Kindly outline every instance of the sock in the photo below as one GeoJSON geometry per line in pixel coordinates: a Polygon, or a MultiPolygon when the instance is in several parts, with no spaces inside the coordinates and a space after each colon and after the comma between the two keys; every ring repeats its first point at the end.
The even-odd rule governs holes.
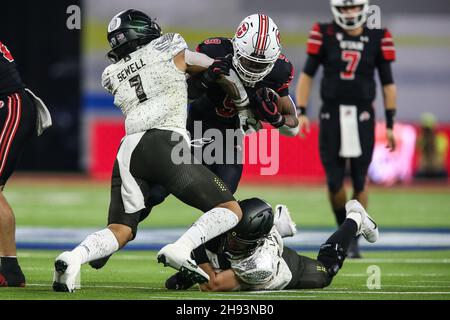
{"type": "Polygon", "coordinates": [[[206,242],[236,226],[238,222],[238,218],[231,210],[224,208],[215,208],[205,213],[181,236],[175,243],[188,247],[191,251],[206,242]]]}
{"type": "Polygon", "coordinates": [[[13,256],[15,257],[10,256],[12,257],[0,257],[0,263],[2,270],[7,271],[15,271],[20,270],[20,268],[18,262],[17,257],[13,256]]]}
{"type": "Polygon", "coordinates": [[[335,209],[333,209],[333,211],[335,215],[336,221],[339,227],[342,223],[343,223],[346,218],[346,210],[344,206],[343,208],[335,209]]]}
{"type": "Polygon", "coordinates": [[[116,252],[119,248],[119,244],[116,238],[113,233],[110,229],[106,228],[106,229],[96,232],[90,235],[79,245],[75,249],[71,251],[79,260],[81,264],[82,264],[108,256],[116,252]]]}
{"type": "Polygon", "coordinates": [[[325,242],[328,243],[336,243],[340,245],[344,250],[346,253],[347,251],[349,246],[352,240],[353,240],[358,229],[358,225],[357,222],[352,219],[345,219],[344,221],[336,232],[330,236],[330,238],[325,242]]]}

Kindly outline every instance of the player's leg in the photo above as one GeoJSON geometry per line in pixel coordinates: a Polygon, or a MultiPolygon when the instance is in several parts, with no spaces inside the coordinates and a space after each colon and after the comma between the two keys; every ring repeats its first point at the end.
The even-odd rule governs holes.
{"type": "Polygon", "coordinates": [[[331,278],[334,277],[342,266],[352,241],[357,236],[362,235],[367,241],[372,243],[377,241],[379,235],[377,225],[374,221],[368,214],[360,203],[356,200],[351,200],[347,202],[346,207],[347,217],[337,231],[331,235],[325,243],[321,247],[317,259],[319,261],[324,265],[331,278]]]}
{"type": "Polygon", "coordinates": [[[184,146],[183,150],[190,152],[186,142],[179,136],[169,131],[157,130],[150,130],[143,137],[143,143],[135,149],[135,153],[146,158],[146,168],[155,168],[155,170],[149,170],[135,165],[135,175],[147,181],[153,181],[164,186],[167,190],[183,202],[204,212],[204,213],[175,243],[167,245],[158,253],[159,261],[178,269],[185,268],[192,268],[194,273],[204,274],[190,257],[191,251],[200,245],[234,227],[238,222],[242,215],[239,205],[223,182],[204,166],[187,163],[176,164],[172,152],[175,146],[180,147],[180,143],[184,146]],[[152,152],[148,151],[150,145],[152,152]]]}
{"type": "Polygon", "coordinates": [[[347,196],[344,186],[344,182],[346,159],[339,157],[340,143],[340,129],[339,116],[333,108],[324,106],[322,109],[321,114],[319,140],[319,148],[321,161],[326,173],[328,192],[328,197],[337,222],[338,226],[345,220],[345,204],[347,200],[347,196]]]}
{"type": "Polygon", "coordinates": [[[227,186],[231,193],[235,193],[241,178],[243,169],[243,164],[214,164],[216,165],[206,166],[209,169],[222,180],[225,185],[227,186]]]}
{"type": "MultiPolygon", "coordinates": [[[[367,173],[372,158],[375,139],[375,126],[373,108],[366,109],[368,110],[363,109],[358,112],[365,112],[370,115],[370,118],[358,123],[362,155],[359,157],[350,159],[351,176],[353,188],[353,194],[352,198],[360,202],[364,208],[368,207],[367,173]]],[[[359,252],[358,237],[351,243],[348,253],[348,257],[361,257],[359,252]]],[[[363,118],[359,116],[358,119],[363,118]]]]}
{"type": "MultiPolygon", "coordinates": [[[[77,289],[77,278],[82,264],[89,263],[95,268],[102,268],[111,255],[135,238],[139,222],[149,215],[149,207],[150,201],[157,202],[156,197],[150,197],[151,188],[146,182],[133,176],[130,171],[130,166],[123,163],[128,163],[134,158],[133,151],[140,140],[140,135],[125,138],[120,147],[113,169],[111,183],[111,197],[108,218],[108,227],[90,235],[73,250],[64,252],[56,258],[53,288],[56,291],[71,292],[77,289]]],[[[137,163],[143,166],[142,159],[137,159],[137,163]]],[[[159,202],[163,201],[166,195],[161,195],[159,202]]]]}
{"type": "Polygon", "coordinates": [[[323,288],[329,285],[332,279],[326,269],[320,261],[296,254],[298,253],[289,247],[284,247],[282,256],[291,271],[292,277],[288,285],[283,289],[287,290],[292,289],[310,289],[323,288]]]}
{"type": "Polygon", "coordinates": [[[25,278],[19,265],[17,257],[15,238],[15,219],[13,211],[3,193],[4,187],[12,173],[26,144],[32,137],[36,135],[36,109],[33,103],[25,92],[19,92],[6,97],[0,98],[0,128],[1,132],[0,139],[0,287],[21,287],[25,286],[25,278]]]}

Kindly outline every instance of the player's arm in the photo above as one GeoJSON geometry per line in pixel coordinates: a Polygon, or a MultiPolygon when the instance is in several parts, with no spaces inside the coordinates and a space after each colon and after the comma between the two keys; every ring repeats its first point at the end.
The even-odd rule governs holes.
{"type": "Polygon", "coordinates": [[[239,288],[240,284],[233,270],[232,269],[228,269],[222,272],[216,273],[210,263],[203,263],[198,266],[203,269],[210,277],[210,281],[207,283],[199,285],[201,291],[211,291],[215,292],[222,291],[222,292],[229,291],[233,291],[239,288]]]}
{"type": "Polygon", "coordinates": [[[299,122],[297,118],[297,114],[296,112],[295,105],[290,95],[280,97],[278,104],[280,114],[284,117],[285,121],[284,125],[278,128],[281,134],[288,136],[296,136],[299,131],[299,122]]]}
{"type": "Polygon", "coordinates": [[[300,134],[303,138],[305,132],[310,133],[310,122],[306,112],[307,107],[312,89],[313,79],[321,63],[321,57],[323,54],[323,35],[319,24],[315,23],[311,29],[307,43],[307,51],[308,57],[305,63],[303,70],[300,75],[295,92],[296,92],[296,105],[299,123],[299,128],[300,134]]]}
{"type": "Polygon", "coordinates": [[[396,60],[396,53],[393,41],[392,36],[388,30],[384,30],[383,37],[381,41],[381,54],[377,65],[380,81],[383,87],[383,92],[386,121],[386,129],[387,147],[391,152],[396,149],[396,145],[393,127],[394,125],[394,120],[396,112],[397,100],[397,89],[393,79],[391,63],[396,60]]]}

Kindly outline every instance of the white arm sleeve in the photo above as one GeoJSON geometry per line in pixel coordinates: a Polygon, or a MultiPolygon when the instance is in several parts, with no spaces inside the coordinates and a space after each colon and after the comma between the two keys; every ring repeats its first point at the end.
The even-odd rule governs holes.
{"type": "Polygon", "coordinates": [[[213,59],[202,53],[197,52],[193,52],[189,50],[185,50],[185,60],[186,64],[191,65],[195,65],[207,68],[208,67],[214,62],[214,59],[213,59]]]}

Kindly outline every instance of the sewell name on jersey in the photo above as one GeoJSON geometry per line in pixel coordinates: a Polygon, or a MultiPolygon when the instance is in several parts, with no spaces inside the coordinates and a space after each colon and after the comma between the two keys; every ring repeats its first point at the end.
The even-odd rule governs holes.
{"type": "Polygon", "coordinates": [[[145,62],[141,59],[138,61],[136,61],[129,65],[125,68],[120,71],[117,75],[119,82],[121,82],[125,80],[132,74],[138,71],[144,67],[145,66],[146,66],[145,62]]]}

